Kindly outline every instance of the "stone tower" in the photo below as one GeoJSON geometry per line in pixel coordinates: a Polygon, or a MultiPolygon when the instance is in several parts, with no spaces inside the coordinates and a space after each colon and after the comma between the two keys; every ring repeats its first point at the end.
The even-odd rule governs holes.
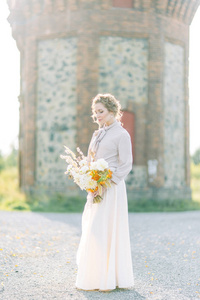
{"type": "Polygon", "coordinates": [[[95,126],[91,121],[91,100],[98,92],[114,94],[120,101],[125,112],[131,113],[134,119],[133,136],[134,159],[133,170],[127,179],[128,193],[132,198],[165,199],[190,198],[189,122],[188,117],[188,58],[189,26],[198,7],[200,0],[92,0],[8,0],[10,11],[9,21],[12,27],[13,36],[21,53],[20,126],[19,147],[20,157],[20,179],[21,187],[26,190],[43,189],[78,193],[75,185],[64,176],[65,163],[58,157],[63,151],[63,144],[75,149],[78,144],[85,152],[95,126]]]}

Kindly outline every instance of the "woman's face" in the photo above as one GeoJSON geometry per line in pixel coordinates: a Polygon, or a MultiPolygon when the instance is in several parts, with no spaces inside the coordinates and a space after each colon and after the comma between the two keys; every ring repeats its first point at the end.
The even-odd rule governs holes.
{"type": "Polygon", "coordinates": [[[114,120],[114,118],[113,114],[109,112],[105,106],[101,103],[97,103],[96,105],[95,103],[95,114],[99,125],[101,126],[105,125],[103,124],[110,125],[114,120]]]}

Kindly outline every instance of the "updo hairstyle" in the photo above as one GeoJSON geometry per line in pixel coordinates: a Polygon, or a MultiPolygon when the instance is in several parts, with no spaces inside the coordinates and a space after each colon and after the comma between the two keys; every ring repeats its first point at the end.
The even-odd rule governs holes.
{"type": "Polygon", "coordinates": [[[120,121],[122,116],[121,107],[121,105],[119,101],[112,95],[108,93],[109,94],[98,94],[93,98],[92,103],[92,107],[91,105],[92,111],[92,117],[94,121],[95,122],[96,122],[95,107],[95,106],[97,103],[101,103],[106,107],[108,111],[113,113],[116,120],[120,121]]]}

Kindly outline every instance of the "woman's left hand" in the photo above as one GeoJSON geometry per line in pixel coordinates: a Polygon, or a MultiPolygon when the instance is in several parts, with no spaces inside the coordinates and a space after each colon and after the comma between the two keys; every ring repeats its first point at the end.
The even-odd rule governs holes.
{"type": "MultiPolygon", "coordinates": [[[[94,194],[94,198],[99,195],[99,190],[95,191],[97,192],[94,192],[93,196],[94,194]]],[[[106,189],[106,187],[102,187],[102,192],[101,197],[103,195],[106,189]]]]}

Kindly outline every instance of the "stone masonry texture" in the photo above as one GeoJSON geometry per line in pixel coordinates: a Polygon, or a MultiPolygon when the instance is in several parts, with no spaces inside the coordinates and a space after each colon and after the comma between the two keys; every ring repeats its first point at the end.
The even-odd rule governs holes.
{"type": "Polygon", "coordinates": [[[60,155],[63,151],[63,144],[69,145],[75,151],[76,135],[76,63],[77,39],[72,37],[65,39],[53,39],[39,42],[38,51],[38,65],[37,98],[36,129],[37,133],[36,164],[36,183],[45,186],[52,186],[57,189],[61,186],[66,186],[72,182],[66,179],[66,175],[64,175],[65,167],[62,160],[60,159],[60,155]]]}
{"type": "Polygon", "coordinates": [[[185,165],[184,152],[184,129],[185,125],[184,114],[185,104],[183,100],[184,96],[184,80],[183,76],[184,72],[184,66],[183,62],[184,58],[184,49],[179,45],[175,45],[171,43],[165,42],[165,62],[164,91],[164,95],[163,99],[164,105],[164,158],[165,186],[183,186],[185,181],[184,174],[185,165]]]}
{"type": "Polygon", "coordinates": [[[199,0],[173,1],[166,0],[162,1],[144,0],[127,1],[97,0],[7,0],[10,11],[9,19],[14,37],[21,54],[21,90],[19,98],[20,104],[20,147],[19,151],[20,185],[25,190],[47,189],[51,191],[61,191],[69,194],[78,191],[73,182],[68,180],[64,174],[65,166],[59,157],[63,152],[63,144],[73,149],[78,146],[86,153],[93,130],[98,128],[91,121],[91,100],[98,93],[112,93],[120,100],[123,109],[134,114],[134,161],[133,168],[127,179],[128,195],[133,199],[143,198],[152,199],[176,199],[190,198],[189,118],[188,107],[188,62],[189,26],[199,5],[199,0]]]}

